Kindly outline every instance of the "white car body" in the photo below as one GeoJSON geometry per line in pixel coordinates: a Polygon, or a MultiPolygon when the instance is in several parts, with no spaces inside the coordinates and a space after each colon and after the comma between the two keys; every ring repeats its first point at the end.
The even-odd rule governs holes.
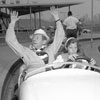
{"type": "Polygon", "coordinates": [[[93,71],[82,69],[80,69],[76,68],[76,69],[71,68],[67,68],[65,69],[61,69],[53,70],[41,73],[34,75],[30,74],[30,78],[29,76],[20,86],[20,100],[100,100],[100,73],[93,71]]]}

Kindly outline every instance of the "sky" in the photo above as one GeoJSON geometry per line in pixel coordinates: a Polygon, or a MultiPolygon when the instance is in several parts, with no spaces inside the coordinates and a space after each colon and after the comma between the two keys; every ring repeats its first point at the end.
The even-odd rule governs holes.
{"type": "MultiPolygon", "coordinates": [[[[91,7],[92,1],[92,0],[81,0],[85,2],[84,3],[77,6],[73,6],[72,9],[78,16],[82,16],[86,14],[90,15],[88,16],[91,17],[91,11],[92,5],[91,7]]],[[[95,15],[100,14],[100,0],[93,0],[93,13],[95,15]]]]}

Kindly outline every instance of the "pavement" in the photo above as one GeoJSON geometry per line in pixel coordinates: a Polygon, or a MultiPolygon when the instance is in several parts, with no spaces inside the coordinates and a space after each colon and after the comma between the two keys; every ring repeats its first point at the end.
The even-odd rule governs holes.
{"type": "MultiPolygon", "coordinates": [[[[12,50],[5,44],[1,44],[0,47],[0,57],[1,55],[0,60],[0,92],[1,94],[1,90],[2,88],[3,82],[7,73],[11,66],[18,58],[12,50]]],[[[96,59],[97,62],[99,66],[100,64],[100,54],[98,50],[98,46],[100,45],[100,34],[91,34],[93,35],[89,34],[83,34],[79,37],[77,38],[81,41],[87,41],[83,43],[83,47],[85,48],[85,53],[86,51],[87,55],[91,56],[96,59]],[[86,42],[88,41],[86,40],[91,40],[91,36],[93,39],[94,40],[99,40],[97,41],[92,43],[92,44],[91,46],[91,41],[86,42]]],[[[27,46],[29,43],[23,43],[23,45],[27,46]]]]}

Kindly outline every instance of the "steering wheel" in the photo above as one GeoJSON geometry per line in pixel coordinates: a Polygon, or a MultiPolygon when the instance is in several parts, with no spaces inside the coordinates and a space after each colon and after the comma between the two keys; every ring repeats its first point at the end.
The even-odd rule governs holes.
{"type": "Polygon", "coordinates": [[[76,62],[82,62],[82,60],[84,60],[88,62],[89,63],[91,59],[89,57],[83,56],[77,56],[75,59],[76,62]]]}
{"type": "Polygon", "coordinates": [[[77,58],[75,58],[75,62],[77,62],[84,63],[82,64],[74,64],[70,67],[75,68],[86,69],[90,69],[90,67],[85,65],[84,64],[89,64],[89,63],[91,59],[85,56],[77,56],[77,58]]]}

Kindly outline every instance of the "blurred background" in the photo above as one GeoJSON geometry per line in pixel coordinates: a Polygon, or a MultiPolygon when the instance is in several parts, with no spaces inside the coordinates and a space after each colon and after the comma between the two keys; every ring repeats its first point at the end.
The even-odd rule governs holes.
{"type": "MultiPolygon", "coordinates": [[[[59,8],[59,15],[62,22],[64,21],[64,20],[67,16],[68,11],[71,10],[73,14],[73,16],[77,17],[80,21],[81,30],[79,34],[78,32],[78,38],[81,42],[82,47],[84,48],[84,52],[85,52],[87,56],[92,57],[96,60],[98,66],[100,67],[100,53],[98,49],[99,46],[100,48],[100,0],[0,0],[0,94],[2,89],[3,83],[7,74],[9,70],[12,66],[18,59],[18,58],[16,55],[9,47],[5,42],[5,37],[6,31],[8,27],[10,20],[10,13],[11,9],[8,9],[1,6],[5,5],[3,6],[9,6],[10,4],[15,6],[17,5],[36,4],[41,3],[43,4],[48,3],[65,2],[69,3],[74,2],[74,3],[79,2],[79,4],[68,7],[59,8]]],[[[29,45],[31,41],[29,37],[34,31],[35,30],[39,28],[43,28],[47,33],[50,38],[51,38],[55,35],[54,34],[56,28],[54,20],[50,14],[48,9],[47,11],[43,11],[29,14],[21,15],[19,15],[23,17],[18,21],[17,22],[15,27],[15,31],[18,41],[24,45],[24,46],[28,46],[29,45]],[[40,15],[41,13],[41,17],[40,15]]],[[[10,90],[5,89],[5,91],[7,90],[7,93],[5,97],[10,95],[9,94],[13,95],[12,94],[13,88],[14,86],[12,85],[14,82],[17,72],[14,74],[10,73],[11,77],[11,79],[10,80],[8,75],[8,77],[9,83],[11,80],[11,83],[6,84],[9,86],[9,84],[13,87],[9,87],[9,89],[10,90]]],[[[28,13],[32,12],[31,11],[30,9],[28,13]]],[[[23,11],[25,10],[27,9],[23,9],[23,11]]],[[[19,11],[21,9],[20,7],[19,11]]],[[[10,98],[9,100],[11,100],[10,98]]],[[[17,79],[16,80],[17,82],[17,79]]]]}
{"type": "MultiPolygon", "coordinates": [[[[69,2],[73,1],[71,2],[83,2],[80,4],[71,6],[70,9],[75,17],[76,17],[80,20],[81,24],[82,31],[80,35],[86,33],[84,34],[88,33],[92,33],[90,32],[97,34],[95,33],[99,33],[100,29],[100,0],[49,0],[51,1],[47,0],[0,0],[0,3],[3,4],[27,4],[38,3],[55,2],[61,2],[65,1],[69,2]]],[[[41,14],[41,23],[39,21],[39,13],[36,13],[35,16],[32,12],[31,17],[31,21],[30,18],[30,14],[25,15],[21,15],[23,16],[22,19],[20,19],[17,23],[15,28],[17,36],[19,40],[20,41],[30,41],[28,37],[29,37],[29,36],[32,32],[33,31],[38,28],[40,27],[44,28],[47,32],[50,37],[52,36],[50,36],[51,34],[49,33],[53,33],[54,29],[55,29],[55,25],[54,20],[50,14],[49,11],[44,11],[40,12],[41,14]],[[36,16],[36,18],[34,21],[34,17],[36,16]],[[16,31],[18,30],[19,32],[16,31]],[[39,25],[41,24],[41,26],[39,25]],[[24,36],[24,40],[23,39],[24,36]],[[35,23],[37,24],[34,24],[35,23]]],[[[0,22],[0,43],[4,43],[5,42],[4,39],[5,33],[9,23],[7,16],[6,15],[3,19],[1,15],[0,22]]],[[[59,13],[60,17],[60,18],[62,21],[67,17],[67,13],[69,9],[69,7],[64,7],[59,9],[60,15],[59,13]]],[[[4,8],[0,8],[0,11],[8,14],[11,12],[8,9],[4,8]]]]}

